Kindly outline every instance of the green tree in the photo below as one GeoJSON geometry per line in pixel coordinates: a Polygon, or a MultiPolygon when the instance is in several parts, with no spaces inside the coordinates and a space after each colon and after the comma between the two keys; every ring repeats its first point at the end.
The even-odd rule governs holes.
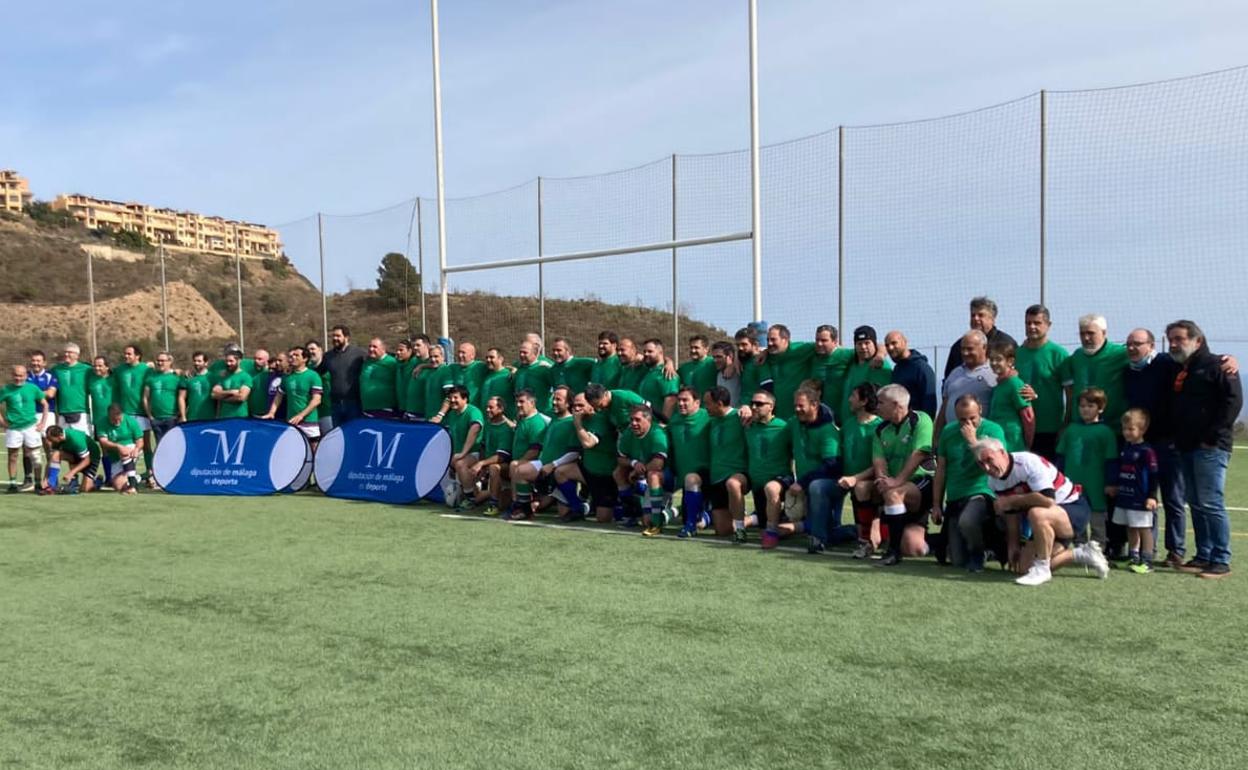
{"type": "Polygon", "coordinates": [[[421,276],[409,260],[402,253],[390,252],[385,255],[378,269],[377,290],[377,297],[387,307],[404,307],[415,301],[419,294],[421,283],[421,276]]]}

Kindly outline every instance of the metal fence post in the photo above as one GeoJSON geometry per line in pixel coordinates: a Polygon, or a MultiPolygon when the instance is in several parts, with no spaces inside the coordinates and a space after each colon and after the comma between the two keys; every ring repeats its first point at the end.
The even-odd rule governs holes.
{"type": "MultiPolygon", "coordinates": [[[[541,337],[543,348],[546,344],[546,316],[544,282],[544,263],[538,262],[539,335],[541,337]]],[[[537,255],[540,259],[543,255],[543,183],[542,176],[537,176],[537,255]]]]}
{"type": "Polygon", "coordinates": [[[163,243],[159,247],[159,251],[161,283],[161,304],[163,333],[164,349],[167,353],[170,347],[167,293],[165,254],[165,249],[163,243]]]}
{"type": "Polygon", "coordinates": [[[236,260],[236,273],[237,289],[239,345],[244,351],[248,350],[245,346],[241,274],[241,254],[239,246],[238,227],[233,225],[234,249],[236,260]]]}
{"type": "MultiPolygon", "coordinates": [[[[674,246],[671,251],[673,336],[672,347],[674,360],[679,362],[681,348],[680,341],[678,271],[678,249],[674,246]]],[[[671,157],[671,236],[673,241],[677,241],[677,155],[673,153],[671,157]]]]}
{"type": "Polygon", "coordinates": [[[94,291],[93,268],[93,255],[88,251],[87,258],[88,294],[90,339],[92,355],[93,358],[99,355],[98,349],[94,291]]]}
{"type": "Polygon", "coordinates": [[[1047,170],[1047,92],[1043,88],[1040,92],[1040,127],[1039,142],[1040,146],[1039,171],[1040,194],[1039,207],[1039,303],[1045,306],[1046,294],[1046,221],[1047,170]]]}
{"type": "Polygon", "coordinates": [[[837,193],[837,261],[838,333],[841,339],[845,339],[844,314],[844,125],[839,125],[838,130],[837,193]]]}
{"type": "Polygon", "coordinates": [[[319,211],[317,215],[318,233],[318,241],[320,276],[320,291],[322,302],[323,340],[323,350],[329,350],[327,300],[325,284],[325,269],[323,223],[323,216],[319,211]]]}
{"type": "Polygon", "coordinates": [[[421,330],[421,334],[427,334],[427,327],[423,257],[423,228],[421,204],[421,200],[418,195],[416,199],[416,220],[417,238],[418,272],[420,278],[419,291],[421,330]]]}

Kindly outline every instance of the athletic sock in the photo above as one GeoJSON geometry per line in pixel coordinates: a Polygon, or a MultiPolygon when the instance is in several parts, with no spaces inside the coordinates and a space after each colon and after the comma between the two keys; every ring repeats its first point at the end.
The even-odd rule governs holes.
{"type": "Polygon", "coordinates": [[[695,528],[701,517],[703,509],[703,496],[701,490],[686,490],[683,495],[684,515],[684,525],[691,529],[695,528]]]}
{"type": "Polygon", "coordinates": [[[665,509],[662,488],[654,488],[648,490],[647,497],[647,505],[651,523],[652,526],[663,527],[666,522],[665,509]]]}
{"type": "Polygon", "coordinates": [[[558,488],[564,497],[570,511],[574,514],[583,514],[585,511],[584,503],[579,499],[577,483],[574,479],[559,483],[558,488]]]}
{"type": "Polygon", "coordinates": [[[58,486],[59,482],[60,467],[55,465],[49,467],[47,472],[48,484],[49,486],[54,488],[58,486]]]}
{"type": "Polygon", "coordinates": [[[1139,553],[1139,559],[1141,563],[1147,564],[1151,564],[1153,560],[1154,556],[1153,551],[1147,551],[1141,550],[1139,553]]]}
{"type": "Polygon", "coordinates": [[[531,493],[532,489],[531,485],[524,483],[517,483],[515,489],[515,502],[517,507],[526,506],[531,500],[531,493]]]}
{"type": "Polygon", "coordinates": [[[40,484],[43,474],[43,466],[41,462],[37,460],[32,460],[32,476],[30,477],[36,485],[40,484]]]}
{"type": "Polygon", "coordinates": [[[741,520],[733,519],[733,526],[734,532],[739,532],[745,530],[745,523],[743,519],[741,520]]]}
{"type": "Polygon", "coordinates": [[[1128,560],[1133,563],[1138,563],[1141,559],[1141,554],[1139,549],[1130,549],[1128,552],[1128,560]]]}
{"type": "Polygon", "coordinates": [[[145,466],[144,479],[150,477],[152,470],[154,453],[147,445],[151,442],[146,442],[143,451],[143,455],[145,466]]]}
{"type": "Polygon", "coordinates": [[[870,538],[871,524],[877,516],[876,507],[870,503],[854,500],[852,504],[854,516],[858,531],[858,536],[860,540],[869,542],[870,538]]]}

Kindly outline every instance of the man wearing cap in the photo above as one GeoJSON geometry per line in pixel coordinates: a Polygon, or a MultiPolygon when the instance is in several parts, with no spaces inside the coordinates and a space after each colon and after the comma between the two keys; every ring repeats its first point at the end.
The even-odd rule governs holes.
{"type": "Polygon", "coordinates": [[[856,328],[853,335],[855,359],[846,370],[841,401],[836,408],[836,417],[843,425],[852,413],[847,399],[849,395],[860,383],[869,382],[880,388],[891,383],[893,364],[885,358],[883,349],[879,347],[876,330],[872,326],[863,325],[856,328]]]}
{"type": "MultiPolygon", "coordinates": [[[[996,326],[996,321],[998,310],[996,303],[988,297],[974,297],[970,302],[970,329],[982,332],[986,339],[986,346],[1001,341],[1007,341],[1014,344],[1017,349],[1017,342],[1009,335],[996,326]]],[[[959,367],[963,362],[961,354],[961,338],[951,346],[942,377],[947,380],[951,373],[959,367]]]]}

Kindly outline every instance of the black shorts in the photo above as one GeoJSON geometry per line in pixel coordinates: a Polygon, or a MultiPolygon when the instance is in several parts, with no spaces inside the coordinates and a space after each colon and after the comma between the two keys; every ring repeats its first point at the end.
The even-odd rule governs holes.
{"type": "Polygon", "coordinates": [[[158,443],[168,431],[177,426],[177,418],[168,418],[166,419],[152,419],[151,422],[153,433],[158,443]]]}
{"type": "MultiPolygon", "coordinates": [[[[727,478],[721,481],[706,484],[703,490],[704,491],[705,499],[709,504],[712,510],[724,510],[728,508],[729,504],[729,497],[726,485],[727,478]]],[[[743,473],[731,475],[739,475],[745,478],[743,489],[749,489],[750,485],[750,481],[748,475],[743,473]]]]}
{"type": "Polygon", "coordinates": [[[922,517],[922,523],[926,525],[933,503],[933,477],[929,475],[913,482],[919,490],[921,495],[918,512],[922,517]]]}
{"type": "Polygon", "coordinates": [[[584,485],[589,494],[591,507],[596,508],[613,508],[618,500],[618,490],[613,476],[609,474],[605,475],[595,474],[588,471],[582,462],[577,463],[584,481],[584,485]]]}
{"type": "MultiPolygon", "coordinates": [[[[776,481],[780,482],[781,488],[781,500],[783,503],[784,494],[787,489],[794,481],[793,476],[778,476],[767,480],[751,491],[755,512],[760,518],[760,526],[766,514],[766,502],[765,489],[766,485],[772,481],[776,481]]],[[[781,516],[781,520],[785,519],[782,511],[781,516]]]]}

